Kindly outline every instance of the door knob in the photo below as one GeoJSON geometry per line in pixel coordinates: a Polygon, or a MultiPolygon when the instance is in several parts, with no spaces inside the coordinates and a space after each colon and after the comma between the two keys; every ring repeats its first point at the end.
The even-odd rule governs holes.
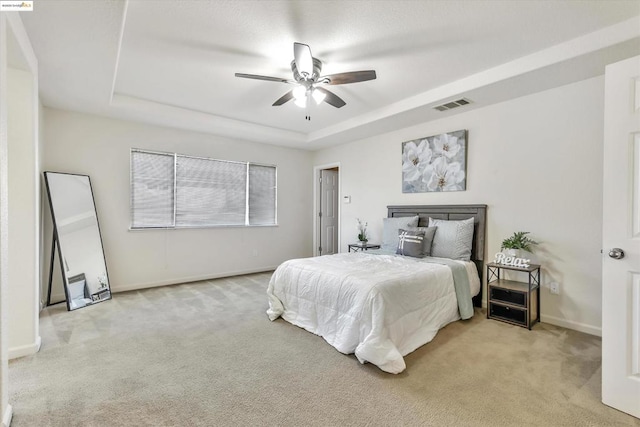
{"type": "Polygon", "coordinates": [[[625,254],[623,250],[619,248],[612,248],[609,252],[609,257],[616,259],[619,259],[617,260],[624,258],[625,254]]]}

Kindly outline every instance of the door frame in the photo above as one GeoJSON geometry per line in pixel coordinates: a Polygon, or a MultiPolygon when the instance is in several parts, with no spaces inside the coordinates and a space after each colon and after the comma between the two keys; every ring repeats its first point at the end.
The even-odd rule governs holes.
{"type": "Polygon", "coordinates": [[[336,162],[322,165],[314,166],[313,181],[313,232],[313,256],[319,256],[318,246],[320,241],[320,234],[318,216],[318,211],[320,203],[320,189],[319,183],[321,171],[327,169],[338,169],[338,198],[337,202],[338,206],[338,253],[341,253],[341,198],[342,200],[341,191],[342,183],[340,162],[336,162]]]}

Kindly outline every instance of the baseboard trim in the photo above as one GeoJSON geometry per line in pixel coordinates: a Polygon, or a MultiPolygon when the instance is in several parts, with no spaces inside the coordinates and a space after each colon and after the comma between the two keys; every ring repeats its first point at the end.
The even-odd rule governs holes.
{"type": "Polygon", "coordinates": [[[225,272],[224,273],[200,275],[196,276],[190,276],[159,281],[133,284],[121,286],[112,286],[112,293],[116,293],[137,290],[158,287],[185,283],[208,280],[212,280],[226,277],[230,277],[248,274],[267,272],[275,270],[277,266],[268,266],[259,268],[246,270],[225,272]]]}
{"type": "Polygon", "coordinates": [[[42,337],[38,336],[33,344],[26,345],[12,348],[8,349],[8,356],[9,360],[30,355],[37,353],[40,349],[41,345],[41,338],[42,337]]]}
{"type": "Polygon", "coordinates": [[[602,331],[601,327],[597,327],[578,322],[547,315],[541,313],[541,322],[550,324],[574,330],[588,334],[597,336],[602,337],[602,331]]]}
{"type": "Polygon", "coordinates": [[[2,427],[9,427],[11,423],[12,417],[12,406],[9,404],[7,404],[7,407],[3,415],[2,420],[2,427]]]}
{"type": "MultiPolygon", "coordinates": [[[[602,336],[602,332],[601,328],[577,322],[548,315],[541,313],[540,318],[541,323],[546,323],[581,332],[601,337],[602,336]]],[[[482,307],[487,310],[487,304],[486,300],[482,300],[482,307]]]]}

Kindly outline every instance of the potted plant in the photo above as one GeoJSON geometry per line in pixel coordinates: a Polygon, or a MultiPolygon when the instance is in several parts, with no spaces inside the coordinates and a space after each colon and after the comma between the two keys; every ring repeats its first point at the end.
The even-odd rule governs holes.
{"type": "Polygon", "coordinates": [[[358,235],[358,239],[362,244],[366,244],[368,240],[367,233],[367,227],[368,223],[362,221],[358,218],[355,220],[357,221],[358,235]]]}
{"type": "Polygon", "coordinates": [[[510,238],[504,239],[501,246],[501,250],[507,250],[507,253],[511,256],[517,257],[520,250],[524,250],[528,252],[532,252],[532,246],[539,244],[527,236],[527,235],[531,233],[527,232],[519,231],[514,233],[510,238]]]}

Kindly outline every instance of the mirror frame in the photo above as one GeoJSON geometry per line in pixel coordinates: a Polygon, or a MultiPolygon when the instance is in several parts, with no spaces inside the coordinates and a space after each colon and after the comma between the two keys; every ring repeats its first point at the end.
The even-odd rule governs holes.
{"type": "Polygon", "coordinates": [[[50,210],[53,227],[53,236],[51,258],[48,287],[47,306],[61,303],[62,301],[52,303],[50,302],[52,290],[55,252],[57,252],[61,270],[66,306],[68,311],[73,311],[102,302],[107,301],[112,299],[111,283],[109,277],[104,247],[94,195],[90,177],[90,175],[48,171],[43,172],[50,210]],[[86,177],[88,181],[96,222],[101,251],[105,269],[105,273],[109,294],[107,298],[101,299],[72,309],[70,303],[70,297],[68,287],[70,278],[67,275],[62,254],[61,244],[58,231],[58,225],[55,214],[49,181],[49,175],[66,175],[71,176],[86,177]]]}

